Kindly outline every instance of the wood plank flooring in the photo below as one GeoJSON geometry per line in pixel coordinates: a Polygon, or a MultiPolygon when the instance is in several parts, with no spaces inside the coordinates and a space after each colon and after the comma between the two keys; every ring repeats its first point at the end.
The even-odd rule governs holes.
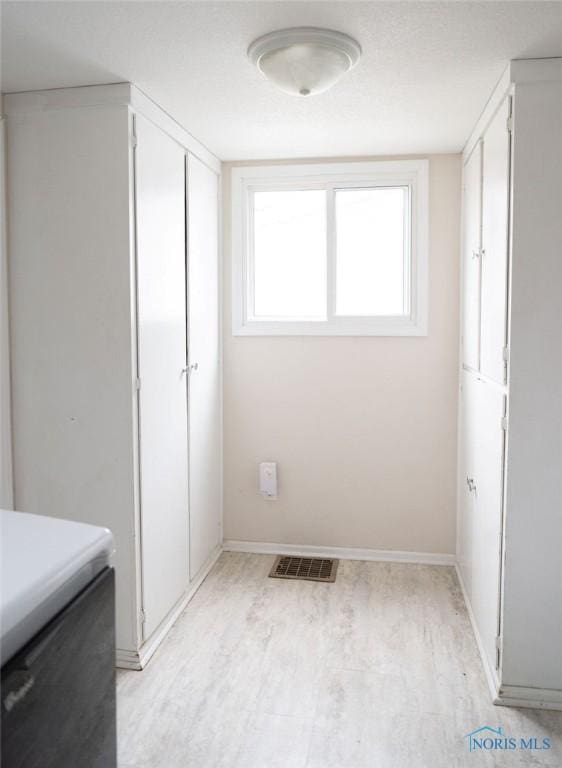
{"type": "Polygon", "coordinates": [[[521,768],[525,766],[562,766],[562,713],[492,706],[469,621],[453,568],[448,567],[341,560],[335,584],[269,579],[273,556],[224,553],[144,672],[120,671],[118,675],[119,768],[473,768],[521,768]],[[551,738],[551,750],[469,753],[465,734],[483,725],[503,726],[506,736],[551,738]]]}

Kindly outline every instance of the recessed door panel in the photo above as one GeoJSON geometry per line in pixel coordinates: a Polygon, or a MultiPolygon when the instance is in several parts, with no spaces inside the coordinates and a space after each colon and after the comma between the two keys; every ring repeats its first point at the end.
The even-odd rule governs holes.
{"type": "Polygon", "coordinates": [[[475,370],[479,370],[480,322],[481,216],[481,184],[482,146],[480,141],[475,147],[464,168],[463,183],[463,252],[462,263],[463,267],[462,332],[462,360],[465,365],[475,370]]]}
{"type": "Polygon", "coordinates": [[[145,615],[144,638],[149,637],[185,592],[189,578],[188,466],[186,359],[185,202],[185,157],[183,148],[149,122],[137,117],[136,182],[138,339],[140,387],[139,398],[141,518],[142,582],[143,606],[145,615]]]}
{"type": "Polygon", "coordinates": [[[475,435],[476,377],[472,372],[462,371],[460,405],[459,475],[458,482],[458,503],[459,507],[458,528],[458,561],[464,585],[470,600],[472,591],[473,569],[473,540],[476,533],[474,529],[474,495],[472,489],[475,472],[475,435]]]}
{"type": "Polygon", "coordinates": [[[508,240],[510,140],[507,124],[511,102],[506,98],[486,132],[483,141],[482,236],[481,331],[480,371],[496,382],[505,383],[505,370],[503,351],[506,343],[508,252],[508,240]]]}
{"type": "Polygon", "coordinates": [[[221,437],[219,330],[218,214],[218,176],[190,153],[188,159],[188,258],[189,354],[190,374],[189,378],[190,526],[190,577],[195,577],[221,540],[221,437]]]}
{"type": "Polygon", "coordinates": [[[472,541],[472,573],[471,602],[481,639],[491,667],[496,668],[496,641],[499,625],[500,580],[501,576],[502,544],[503,465],[505,434],[501,424],[505,406],[505,396],[500,389],[479,379],[475,384],[474,469],[473,512],[474,516],[474,533],[472,541]]]}

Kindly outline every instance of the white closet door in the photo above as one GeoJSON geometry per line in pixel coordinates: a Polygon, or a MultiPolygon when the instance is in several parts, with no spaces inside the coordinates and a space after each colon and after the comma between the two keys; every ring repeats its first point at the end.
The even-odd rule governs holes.
{"type": "Polygon", "coordinates": [[[474,499],[474,493],[472,487],[475,475],[475,448],[476,440],[475,435],[476,413],[476,376],[471,372],[463,371],[461,383],[459,460],[458,501],[459,506],[458,529],[458,550],[457,554],[463,582],[469,599],[472,595],[473,567],[473,539],[478,534],[475,530],[474,499]]]}
{"type": "Polygon", "coordinates": [[[219,543],[221,536],[221,484],[219,320],[218,223],[218,179],[215,173],[190,153],[188,157],[188,276],[189,338],[188,343],[190,370],[189,386],[190,520],[190,572],[193,579],[219,543]]]}
{"type": "Polygon", "coordinates": [[[503,350],[506,343],[508,247],[509,177],[509,158],[510,144],[507,124],[510,106],[509,99],[505,99],[485,134],[483,147],[482,236],[483,255],[482,261],[481,312],[481,336],[480,369],[484,375],[500,383],[505,382],[505,370],[503,350]]]}
{"type": "Polygon", "coordinates": [[[185,151],[165,134],[144,119],[137,117],[136,182],[138,323],[139,374],[141,383],[139,395],[142,580],[143,606],[145,614],[144,638],[149,637],[185,592],[189,580],[188,460],[186,378],[182,370],[186,365],[185,207],[185,151]]]}
{"type": "Polygon", "coordinates": [[[493,385],[478,380],[475,385],[475,409],[476,413],[474,454],[475,458],[474,479],[475,483],[473,507],[474,520],[472,544],[472,571],[471,604],[482,642],[492,668],[496,668],[496,639],[498,632],[500,595],[503,480],[504,433],[501,422],[505,406],[505,397],[501,390],[493,385]]]}
{"type": "Polygon", "coordinates": [[[482,145],[478,142],[464,168],[463,183],[463,297],[462,308],[462,358],[465,365],[475,370],[479,370],[480,324],[480,302],[481,198],[482,145]]]}

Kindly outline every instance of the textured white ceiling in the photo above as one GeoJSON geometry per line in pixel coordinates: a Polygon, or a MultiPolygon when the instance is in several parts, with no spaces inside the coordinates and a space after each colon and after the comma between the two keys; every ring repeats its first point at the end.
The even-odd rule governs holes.
{"type": "Polygon", "coordinates": [[[7,92],[131,80],[175,117],[222,159],[238,159],[447,152],[460,150],[509,58],[562,56],[562,3],[558,2],[289,2],[202,2],[2,2],[2,89],[7,92]],[[246,60],[246,48],[255,37],[278,28],[299,25],[325,26],[350,34],[360,42],[364,53],[359,65],[329,92],[309,99],[297,99],[274,89],[246,60]]]}

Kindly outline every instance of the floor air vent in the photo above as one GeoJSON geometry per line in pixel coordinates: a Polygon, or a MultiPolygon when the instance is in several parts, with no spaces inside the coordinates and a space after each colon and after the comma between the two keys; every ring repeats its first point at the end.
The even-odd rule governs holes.
{"type": "Polygon", "coordinates": [[[333,559],[286,556],[282,555],[277,557],[269,574],[269,578],[275,578],[309,580],[323,582],[334,582],[336,578],[336,574],[339,560],[333,559]]]}

